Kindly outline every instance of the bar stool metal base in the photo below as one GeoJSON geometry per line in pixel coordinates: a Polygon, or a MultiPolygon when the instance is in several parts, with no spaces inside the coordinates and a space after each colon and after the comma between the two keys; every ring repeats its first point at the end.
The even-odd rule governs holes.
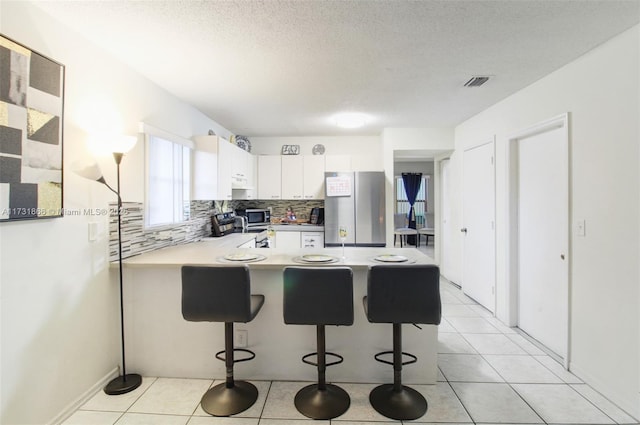
{"type": "Polygon", "coordinates": [[[350,405],[350,398],[347,392],[338,386],[331,384],[326,384],[324,390],[320,390],[318,384],[311,384],[299,390],[294,399],[294,403],[298,411],[309,418],[326,420],[335,418],[346,412],[350,405]]]}
{"type": "Polygon", "coordinates": [[[217,385],[208,390],[203,396],[201,400],[201,406],[206,413],[215,416],[230,416],[245,411],[254,404],[258,397],[258,389],[252,384],[245,381],[235,381],[233,387],[227,388],[225,383],[217,385]]]}
{"type": "Polygon", "coordinates": [[[394,384],[385,384],[377,387],[372,390],[369,396],[370,403],[377,412],[389,418],[399,420],[413,420],[421,417],[427,412],[427,402],[423,396],[417,391],[410,387],[402,386],[400,390],[394,389],[394,384]]]}
{"type": "Polygon", "coordinates": [[[125,374],[117,377],[110,381],[104,388],[104,392],[109,395],[118,395],[127,393],[137,388],[141,385],[142,381],[141,375],[137,374],[125,374]]]}

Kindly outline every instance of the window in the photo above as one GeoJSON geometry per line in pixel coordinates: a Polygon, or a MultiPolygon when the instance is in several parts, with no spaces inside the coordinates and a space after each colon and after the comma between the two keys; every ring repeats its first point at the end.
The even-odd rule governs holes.
{"type": "Polygon", "coordinates": [[[145,214],[145,227],[153,227],[184,222],[190,219],[190,196],[191,142],[153,128],[144,124],[144,132],[146,136],[146,191],[145,214]]]}
{"type": "MultiPolygon", "coordinates": [[[[416,197],[414,208],[416,219],[416,228],[424,227],[425,221],[425,214],[427,209],[428,189],[428,182],[429,176],[423,174],[420,188],[416,197]]],[[[396,176],[396,213],[401,213],[408,214],[410,207],[405,190],[403,180],[401,176],[396,176]]]]}

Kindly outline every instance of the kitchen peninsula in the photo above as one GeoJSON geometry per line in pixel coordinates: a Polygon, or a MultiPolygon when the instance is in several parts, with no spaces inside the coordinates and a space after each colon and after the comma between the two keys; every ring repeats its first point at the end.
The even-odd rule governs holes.
{"type": "MultiPolygon", "coordinates": [[[[409,260],[401,264],[433,264],[433,260],[416,249],[374,248],[345,248],[346,259],[342,260],[342,248],[299,249],[237,249],[254,235],[248,234],[233,234],[226,237],[166,248],[124,260],[125,284],[124,290],[127,362],[129,369],[146,376],[196,378],[225,378],[224,363],[215,359],[214,354],[224,347],[224,326],[220,323],[196,323],[184,321],[181,312],[181,266],[185,264],[215,265],[230,264],[223,256],[235,253],[255,253],[265,256],[262,260],[248,263],[251,276],[252,293],[265,295],[265,304],[255,320],[247,324],[237,323],[234,329],[247,331],[247,347],[256,353],[256,358],[237,367],[236,374],[239,379],[264,380],[314,380],[316,371],[300,360],[302,356],[315,350],[315,330],[310,326],[286,326],[283,321],[282,269],[286,266],[301,266],[299,256],[311,254],[335,256],[338,261],[318,267],[347,266],[352,268],[354,277],[354,326],[327,326],[328,350],[344,356],[344,363],[329,368],[329,379],[344,382],[392,382],[393,376],[392,367],[375,361],[373,355],[392,348],[391,325],[370,324],[363,311],[362,299],[366,292],[368,267],[381,263],[373,258],[382,254],[402,255],[409,260]]],[[[418,356],[418,363],[405,368],[403,378],[408,383],[436,383],[437,326],[419,325],[422,329],[409,325],[403,325],[403,349],[418,356]]]]}

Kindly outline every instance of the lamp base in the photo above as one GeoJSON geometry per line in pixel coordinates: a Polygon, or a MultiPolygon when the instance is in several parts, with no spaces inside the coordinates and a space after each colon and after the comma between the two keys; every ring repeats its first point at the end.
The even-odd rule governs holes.
{"type": "Polygon", "coordinates": [[[119,376],[110,381],[104,389],[104,392],[109,395],[118,395],[127,393],[137,388],[141,385],[142,381],[142,377],[138,374],[126,374],[128,375],[119,376]]]}

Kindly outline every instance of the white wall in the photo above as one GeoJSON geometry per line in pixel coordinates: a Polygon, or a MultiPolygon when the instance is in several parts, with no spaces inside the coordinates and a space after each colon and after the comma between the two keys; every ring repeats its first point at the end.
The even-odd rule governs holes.
{"type": "MultiPolygon", "coordinates": [[[[635,27],[586,54],[580,58],[459,125],[455,132],[456,153],[452,158],[451,169],[460,179],[463,165],[460,158],[464,149],[496,136],[497,228],[497,284],[498,296],[497,315],[506,319],[506,289],[507,227],[506,148],[508,135],[565,112],[570,112],[570,215],[573,226],[571,238],[571,368],[588,383],[636,416],[640,418],[639,378],[639,347],[640,323],[638,309],[640,273],[638,269],[639,249],[639,132],[639,28],[635,27]],[[586,219],[586,237],[576,237],[575,224],[578,219],[586,219]]],[[[457,201],[460,211],[462,205],[461,192],[457,201]]],[[[463,244],[458,236],[457,247],[463,244]]]]}
{"type": "Polygon", "coordinates": [[[255,155],[279,155],[281,152],[282,145],[300,145],[300,154],[305,155],[311,155],[313,146],[317,144],[321,144],[325,146],[325,155],[347,155],[351,156],[351,163],[353,171],[380,171],[383,169],[382,160],[382,148],[381,141],[379,136],[302,136],[300,137],[250,137],[252,148],[251,153],[255,155]]]}
{"type": "MultiPolygon", "coordinates": [[[[28,423],[43,424],[54,419],[95,384],[114,370],[120,361],[118,289],[110,282],[108,268],[108,241],[105,234],[96,242],[88,242],[88,222],[98,220],[105,230],[107,220],[81,216],[68,216],[56,219],[0,223],[1,409],[0,424],[28,423]]],[[[107,128],[135,135],[138,121],[144,121],[186,138],[196,134],[206,134],[211,127],[219,134],[228,135],[227,131],[211,120],[121,64],[29,3],[23,2],[0,2],[0,32],[33,49],[66,65],[66,87],[64,127],[64,205],[66,209],[103,208],[115,198],[105,187],[73,175],[71,165],[75,160],[89,158],[85,142],[98,126],[98,118],[111,117],[107,128]]],[[[140,143],[123,161],[123,200],[141,201],[143,197],[143,149],[140,143]]],[[[106,179],[115,185],[115,166],[111,157],[100,160],[106,179]]]]}

